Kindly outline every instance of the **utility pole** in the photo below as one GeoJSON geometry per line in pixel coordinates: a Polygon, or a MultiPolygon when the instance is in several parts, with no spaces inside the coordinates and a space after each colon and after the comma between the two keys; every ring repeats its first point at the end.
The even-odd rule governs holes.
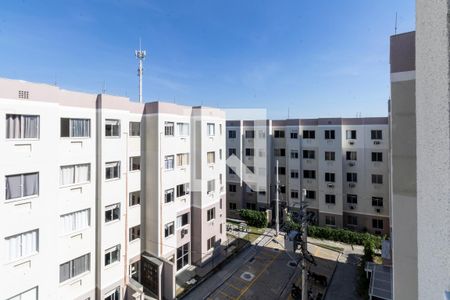
{"type": "Polygon", "coordinates": [[[307,247],[307,225],[308,223],[306,211],[306,206],[307,206],[305,201],[306,195],[306,189],[302,189],[301,210],[301,219],[302,239],[302,243],[301,247],[303,256],[302,261],[301,268],[302,266],[302,297],[301,299],[307,300],[308,298],[307,275],[306,261],[307,247]]]}
{"type": "Polygon", "coordinates": [[[146,51],[141,49],[141,40],[140,43],[140,49],[135,51],[135,55],[136,57],[139,61],[138,73],[139,81],[139,102],[141,103],[143,102],[142,91],[142,86],[143,68],[143,62],[146,56],[146,51]]]}
{"type": "Polygon", "coordinates": [[[276,187],[275,208],[276,232],[276,236],[278,236],[279,232],[279,171],[279,163],[277,159],[276,164],[276,187]]]}

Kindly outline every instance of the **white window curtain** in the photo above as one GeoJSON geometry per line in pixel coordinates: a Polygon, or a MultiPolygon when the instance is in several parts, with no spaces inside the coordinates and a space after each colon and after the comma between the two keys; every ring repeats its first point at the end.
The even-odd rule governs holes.
{"type": "Polygon", "coordinates": [[[61,216],[61,223],[62,233],[64,234],[80,230],[82,230],[89,227],[90,223],[90,209],[84,209],[86,210],[79,211],[64,215],[61,216]]]}
{"type": "Polygon", "coordinates": [[[66,185],[73,184],[75,179],[75,170],[74,166],[61,166],[60,173],[60,179],[61,185],[66,185]]]}
{"type": "Polygon", "coordinates": [[[188,136],[189,134],[189,124],[187,123],[177,123],[178,130],[178,134],[181,136],[188,136]]]}
{"type": "Polygon", "coordinates": [[[27,174],[23,175],[23,195],[24,197],[32,195],[38,194],[39,186],[39,178],[38,173],[30,173],[32,174],[27,174]]]}
{"type": "Polygon", "coordinates": [[[88,182],[90,179],[90,164],[81,164],[75,166],[76,181],[77,183],[88,182]]]}
{"type": "Polygon", "coordinates": [[[6,199],[10,199],[19,198],[22,196],[21,191],[21,175],[16,175],[12,176],[6,176],[6,199]]]}
{"type": "Polygon", "coordinates": [[[90,135],[90,120],[88,119],[71,119],[70,122],[71,122],[70,127],[71,125],[71,136],[74,137],[89,137],[90,135]]]}
{"type": "Polygon", "coordinates": [[[9,259],[12,260],[30,255],[37,251],[38,239],[38,231],[36,230],[23,233],[7,238],[6,239],[9,245],[9,259]]]}
{"type": "Polygon", "coordinates": [[[39,138],[39,116],[22,115],[18,115],[8,114],[6,117],[6,137],[12,139],[35,138],[39,138]]]}

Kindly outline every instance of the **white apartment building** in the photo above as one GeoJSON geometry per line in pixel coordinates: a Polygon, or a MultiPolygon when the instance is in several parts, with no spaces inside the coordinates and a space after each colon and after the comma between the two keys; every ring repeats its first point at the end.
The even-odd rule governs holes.
{"type": "Polygon", "coordinates": [[[218,250],[225,237],[224,226],[226,210],[221,208],[225,197],[224,181],[225,159],[222,152],[225,148],[224,113],[216,108],[190,107],[157,102],[143,104],[131,102],[128,98],[66,91],[54,86],[0,78],[0,177],[4,178],[0,200],[0,261],[0,299],[99,299],[114,300],[134,297],[141,300],[143,289],[158,299],[175,299],[175,276],[191,264],[203,265],[218,250]]]}
{"type": "Polygon", "coordinates": [[[275,189],[276,160],[279,164],[280,198],[282,208],[299,208],[302,189],[306,189],[306,199],[309,204],[308,210],[319,225],[348,228],[382,234],[389,233],[389,166],[388,161],[389,139],[388,118],[322,118],[320,119],[300,119],[256,121],[227,121],[227,155],[236,155],[257,177],[266,170],[267,185],[262,190],[253,182],[264,182],[260,178],[253,180],[240,176],[242,171],[227,170],[227,207],[230,215],[238,208],[261,209],[274,209],[275,189]],[[261,157],[257,165],[251,163],[257,156],[261,157]]]}

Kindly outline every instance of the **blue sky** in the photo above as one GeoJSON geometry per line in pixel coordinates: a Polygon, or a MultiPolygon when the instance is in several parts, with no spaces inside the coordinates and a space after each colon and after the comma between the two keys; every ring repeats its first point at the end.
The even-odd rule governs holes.
{"type": "Polygon", "coordinates": [[[161,100],[190,105],[205,105],[226,108],[267,108],[270,118],[287,118],[289,109],[291,118],[323,117],[354,117],[358,112],[363,116],[387,116],[387,101],[389,97],[389,36],[394,33],[395,15],[398,11],[398,33],[415,29],[415,1],[411,0],[230,0],[84,0],[45,1],[25,0],[3,0],[0,4],[0,76],[38,82],[55,83],[62,88],[99,93],[105,81],[107,93],[122,95],[137,99],[137,63],[133,52],[139,45],[139,36],[148,54],[144,67],[144,97],[146,101],[161,100]]]}

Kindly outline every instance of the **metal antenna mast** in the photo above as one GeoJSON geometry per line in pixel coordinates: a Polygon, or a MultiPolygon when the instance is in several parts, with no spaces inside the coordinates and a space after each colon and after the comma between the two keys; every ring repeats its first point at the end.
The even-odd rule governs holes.
{"type": "Polygon", "coordinates": [[[143,67],[143,62],[146,56],[146,51],[141,49],[141,38],[140,40],[140,46],[139,50],[135,50],[135,55],[136,57],[139,61],[138,73],[139,81],[139,102],[141,103],[143,102],[142,93],[142,85],[143,67]]]}
{"type": "Polygon", "coordinates": [[[276,164],[276,190],[275,207],[275,211],[276,229],[276,236],[280,235],[279,234],[279,163],[277,159],[276,164]]]}
{"type": "Polygon", "coordinates": [[[395,34],[397,34],[397,28],[398,22],[397,24],[398,20],[398,15],[396,11],[395,22],[395,34]]]}

